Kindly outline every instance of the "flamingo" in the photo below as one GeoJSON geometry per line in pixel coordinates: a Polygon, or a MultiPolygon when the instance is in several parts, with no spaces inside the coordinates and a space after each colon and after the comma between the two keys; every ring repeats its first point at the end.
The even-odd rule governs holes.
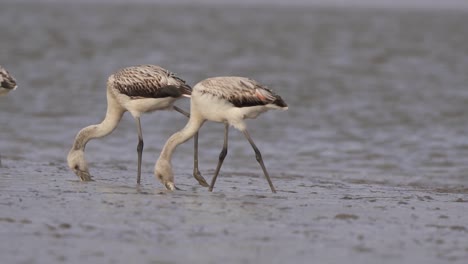
{"type": "Polygon", "coordinates": [[[174,182],[171,160],[173,153],[177,146],[185,142],[197,133],[206,120],[224,123],[225,127],[224,134],[224,143],[221,151],[216,169],[209,188],[209,192],[213,190],[216,179],[227,153],[228,143],[228,133],[230,125],[242,132],[252,147],[255,153],[256,159],[260,165],[273,193],[276,192],[265,166],[260,152],[248,132],[246,126],[244,119],[249,118],[255,118],[262,113],[272,109],[278,109],[287,110],[288,106],[279,95],[277,95],[271,90],[253,80],[243,77],[215,77],[206,79],[196,84],[193,89],[191,97],[191,111],[189,120],[185,127],[171,136],[165,144],[155,165],[154,173],[156,178],[160,180],[167,190],[172,190],[177,189],[174,182]]]}
{"type": "MultiPolygon", "coordinates": [[[[138,156],[137,183],[140,185],[142,152],[144,145],[140,120],[140,116],[144,113],[161,110],[173,109],[189,117],[188,113],[173,105],[175,101],[183,96],[190,97],[192,90],[190,86],[183,80],[164,68],[154,65],[142,65],[138,66],[133,66],[121,69],[114,73],[108,78],[107,85],[107,111],[104,120],[99,124],[88,126],[80,130],[76,136],[72,147],[67,156],[67,162],[70,169],[83,181],[90,181],[92,180],[87,163],[84,156],[85,146],[89,140],[106,136],[114,130],[120,121],[124,113],[128,111],[136,121],[138,136],[137,152],[138,156]]],[[[194,167],[194,176],[202,186],[208,186],[208,184],[198,171],[198,165],[194,167]]],[[[195,137],[195,148],[197,148],[198,142],[197,137],[195,137]]],[[[194,161],[198,164],[197,154],[194,161]]]]}
{"type": "Polygon", "coordinates": [[[0,67],[0,95],[4,95],[8,93],[9,91],[14,90],[17,88],[17,84],[16,81],[12,75],[10,75],[8,71],[1,66],[0,67]]]}

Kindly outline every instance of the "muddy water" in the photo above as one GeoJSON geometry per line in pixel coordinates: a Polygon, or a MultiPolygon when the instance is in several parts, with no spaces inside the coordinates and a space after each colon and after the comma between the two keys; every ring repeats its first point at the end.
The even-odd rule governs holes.
{"type": "MultiPolygon", "coordinates": [[[[117,263],[139,262],[147,263],[283,263],[288,260],[303,264],[315,259],[322,263],[336,263],[345,261],[374,263],[461,262],[468,257],[466,202],[468,177],[468,92],[467,86],[468,46],[467,17],[465,13],[434,11],[329,10],[308,8],[238,7],[139,5],[58,5],[2,4],[0,15],[1,26],[0,62],[15,75],[20,88],[0,100],[0,150],[1,160],[0,197],[0,254],[10,263],[92,262],[117,263]],[[175,157],[176,182],[184,191],[166,193],[152,175],[154,163],[166,139],[185,124],[186,119],[174,112],[154,113],[143,117],[144,145],[142,186],[136,188],[136,127],[131,117],[126,115],[113,135],[88,143],[87,155],[96,183],[82,184],[66,167],[65,158],[75,134],[82,127],[100,121],[105,113],[105,84],[107,76],[117,68],[144,63],[159,64],[177,73],[192,84],[206,77],[221,75],[243,75],[256,79],[277,91],[291,107],[288,112],[270,112],[248,123],[250,132],[261,151],[279,194],[271,195],[248,143],[239,132],[230,133],[230,148],[214,193],[209,193],[191,178],[192,143],[178,147],[175,157]]],[[[222,143],[223,125],[206,123],[200,132],[200,159],[202,173],[210,180],[222,143]]],[[[181,101],[178,105],[188,110],[188,101],[181,101]]]]}

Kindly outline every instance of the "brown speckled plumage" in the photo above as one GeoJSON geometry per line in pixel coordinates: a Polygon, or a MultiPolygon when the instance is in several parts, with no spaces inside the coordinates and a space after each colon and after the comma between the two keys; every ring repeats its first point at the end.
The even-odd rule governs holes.
{"type": "Polygon", "coordinates": [[[17,86],[16,80],[14,79],[12,75],[10,75],[8,71],[1,66],[0,67],[0,94],[5,93],[16,88],[17,86]]]}
{"type": "Polygon", "coordinates": [[[150,98],[179,97],[183,95],[191,95],[191,87],[185,83],[185,81],[178,77],[176,75],[165,69],[155,65],[141,65],[139,66],[135,66],[124,68],[113,74],[113,85],[117,91],[134,99],[143,98],[150,98]]]}
{"type": "Polygon", "coordinates": [[[197,88],[201,93],[208,94],[224,99],[228,101],[237,107],[246,107],[260,105],[274,104],[280,107],[288,107],[280,96],[276,94],[271,90],[255,81],[244,77],[232,77],[216,77],[203,80],[197,88]]]}

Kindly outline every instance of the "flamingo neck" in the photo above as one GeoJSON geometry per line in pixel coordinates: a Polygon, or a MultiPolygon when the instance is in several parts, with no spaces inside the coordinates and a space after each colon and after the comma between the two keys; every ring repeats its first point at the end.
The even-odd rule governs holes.
{"type": "Polygon", "coordinates": [[[172,157],[173,153],[177,147],[179,145],[187,141],[197,133],[200,128],[203,124],[205,120],[202,118],[195,115],[191,114],[189,121],[183,129],[179,131],[174,134],[169,138],[164,146],[159,158],[159,160],[165,160],[170,162],[172,157]]]}
{"type": "Polygon", "coordinates": [[[72,150],[80,150],[84,151],[86,145],[91,139],[103,137],[111,133],[117,126],[123,116],[124,110],[111,99],[111,101],[108,93],[108,103],[106,115],[104,119],[100,124],[92,125],[86,127],[79,131],[76,137],[73,145],[72,150]]]}

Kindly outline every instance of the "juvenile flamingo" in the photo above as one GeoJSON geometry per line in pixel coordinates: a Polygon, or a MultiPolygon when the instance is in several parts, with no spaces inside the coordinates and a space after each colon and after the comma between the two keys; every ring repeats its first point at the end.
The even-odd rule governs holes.
{"type": "Polygon", "coordinates": [[[155,175],[169,191],[175,189],[171,158],[176,147],[189,139],[197,133],[206,120],[225,123],[224,143],[214,175],[209,190],[212,191],[217,177],[227,152],[228,142],[228,134],[229,124],[242,132],[251,145],[256,155],[256,159],[260,165],[269,184],[272,192],[276,192],[265,166],[260,152],[254,143],[247,130],[244,119],[249,118],[255,118],[260,114],[270,109],[278,109],[287,110],[288,106],[279,95],[277,95],[272,91],[253,80],[242,77],[216,77],[203,80],[193,87],[191,99],[191,112],[189,120],[185,127],[171,136],[167,141],[155,165],[155,175]]]}
{"type": "MultiPolygon", "coordinates": [[[[99,124],[88,126],[79,131],[75,139],[67,158],[67,162],[70,169],[83,181],[90,181],[92,180],[87,163],[84,156],[85,146],[89,140],[106,136],[114,130],[120,121],[123,115],[126,111],[130,112],[136,121],[138,136],[137,152],[138,156],[137,184],[140,184],[142,154],[144,145],[140,120],[140,116],[145,113],[157,110],[164,110],[173,109],[189,117],[188,113],[173,105],[175,101],[183,96],[190,97],[192,89],[186,82],[164,68],[154,65],[141,65],[120,69],[109,77],[107,83],[107,111],[104,120],[99,124]]],[[[194,169],[194,176],[202,186],[209,186],[196,167],[194,169]]],[[[198,143],[195,139],[195,148],[198,143]]]]}
{"type": "Polygon", "coordinates": [[[1,66],[0,67],[0,95],[4,95],[11,91],[16,89],[17,88],[17,84],[16,81],[12,75],[10,75],[8,71],[1,66]]]}

